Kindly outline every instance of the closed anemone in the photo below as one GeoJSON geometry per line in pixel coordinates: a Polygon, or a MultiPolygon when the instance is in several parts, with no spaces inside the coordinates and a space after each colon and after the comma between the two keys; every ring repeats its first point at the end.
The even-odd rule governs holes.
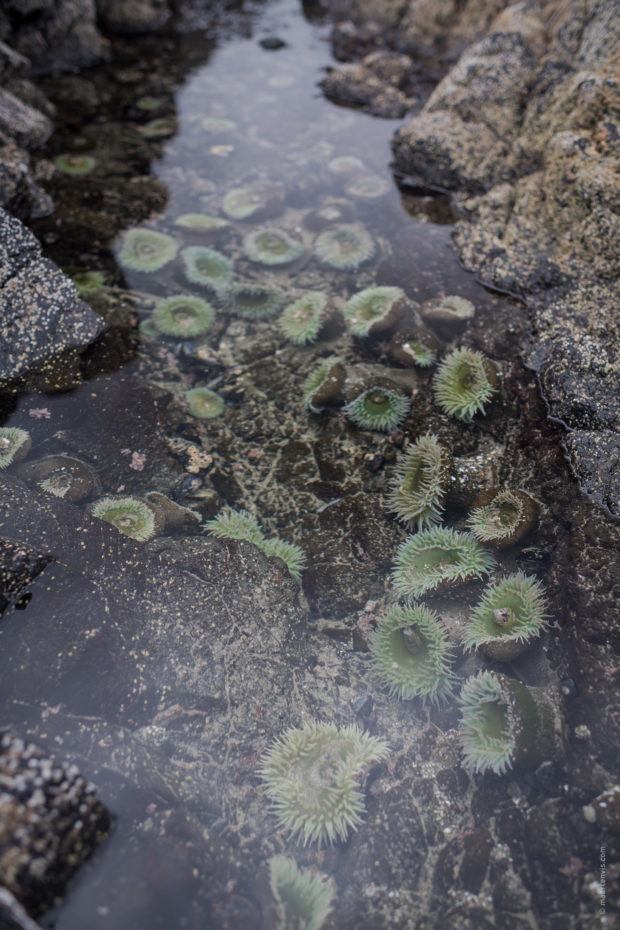
{"type": "Polygon", "coordinates": [[[72,154],[66,153],[58,156],[54,159],[54,163],[61,172],[68,175],[77,177],[86,175],[92,172],[96,165],[96,160],[93,156],[82,154],[72,154]]]}
{"type": "Polygon", "coordinates": [[[30,484],[38,487],[45,492],[69,502],[75,503],[86,499],[99,490],[99,481],[94,472],[88,464],[72,456],[59,454],[48,456],[22,464],[17,472],[21,479],[30,484]]]}
{"type": "Polygon", "coordinates": [[[326,405],[339,405],[343,402],[342,391],[346,376],[346,370],[339,358],[332,356],[322,361],[310,374],[306,379],[303,386],[303,401],[305,406],[315,413],[320,413],[326,405]]]}
{"type": "Polygon", "coordinates": [[[218,394],[205,387],[196,387],[186,393],[185,397],[190,414],[195,417],[201,419],[210,419],[220,415],[224,409],[224,401],[218,394]]]}
{"type": "Polygon", "coordinates": [[[120,264],[127,269],[148,273],[158,271],[175,258],[178,250],[178,243],[170,236],[150,229],[136,228],[126,232],[122,242],[122,245],[117,257],[120,264]]]}
{"type": "Polygon", "coordinates": [[[92,515],[112,525],[121,533],[138,541],[146,541],[159,533],[162,527],[163,521],[159,512],[146,501],[137,497],[106,497],[97,501],[89,508],[92,515]]]}
{"type": "Polygon", "coordinates": [[[536,579],[517,571],[485,589],[480,603],[475,607],[465,628],[462,639],[465,650],[480,649],[487,657],[500,661],[511,661],[521,655],[546,627],[546,601],[542,586],[536,579]]]}
{"type": "Polygon", "coordinates": [[[152,316],[152,320],[157,332],[167,336],[181,338],[190,338],[202,335],[208,331],[212,325],[215,317],[215,311],[209,303],[200,298],[187,295],[179,295],[161,300],[154,309],[152,316]]]}
{"type": "Polygon", "coordinates": [[[2,427],[0,430],[0,469],[5,468],[15,462],[24,459],[30,450],[32,443],[30,435],[27,431],[16,427],[2,427]]]}
{"type": "Polygon", "coordinates": [[[328,302],[328,296],[323,292],[314,291],[307,293],[286,308],[279,319],[279,325],[286,338],[295,343],[300,344],[310,342],[316,339],[325,318],[328,302]]]}
{"type": "Polygon", "coordinates": [[[181,257],[184,263],[186,277],[192,283],[204,286],[218,293],[227,287],[232,280],[233,266],[231,260],[218,251],[202,246],[189,246],[181,251],[181,257]]]}
{"type": "Polygon", "coordinates": [[[372,258],[375,252],[375,244],[369,233],[360,224],[341,224],[326,229],[317,236],[314,245],[314,253],[321,263],[337,270],[354,270],[372,258]]]}
{"type": "Polygon", "coordinates": [[[421,531],[407,538],[400,547],[397,554],[393,576],[395,587],[402,596],[417,598],[429,591],[452,586],[473,580],[489,572],[494,563],[493,557],[472,535],[441,527],[434,527],[421,531]]]}
{"type": "Polygon", "coordinates": [[[306,846],[309,842],[317,842],[319,846],[346,839],[349,833],[360,825],[365,808],[361,785],[371,764],[385,759],[388,754],[386,743],[365,733],[354,725],[338,728],[332,724],[316,722],[299,729],[289,729],[263,757],[260,774],[280,825],[306,846]]]}
{"type": "Polygon", "coordinates": [[[270,266],[289,264],[302,256],[305,250],[302,242],[294,238],[285,230],[274,227],[262,227],[247,234],[243,241],[243,248],[246,255],[252,262],[270,266]]]}
{"type": "Polygon", "coordinates": [[[402,699],[420,697],[423,701],[438,704],[449,696],[453,689],[454,677],[450,669],[451,649],[447,634],[437,615],[422,604],[409,607],[392,607],[379,622],[371,648],[376,672],[392,694],[402,699]]]}
{"type": "Polygon", "coordinates": [[[275,855],[269,861],[269,882],[271,891],[276,903],[277,914],[279,922],[276,930],[285,930],[296,927],[305,930],[320,930],[331,909],[331,903],[334,893],[334,887],[332,881],[324,881],[320,876],[314,876],[310,870],[300,870],[294,861],[282,855],[275,855]]]}
{"type": "Polygon", "coordinates": [[[386,503],[388,510],[396,514],[408,529],[420,529],[440,522],[445,488],[449,479],[448,464],[448,455],[434,434],[427,433],[416,440],[400,458],[389,486],[389,492],[386,503]]]}
{"type": "Polygon", "coordinates": [[[363,290],[353,295],[348,301],[344,310],[344,318],[350,332],[354,335],[362,337],[384,332],[395,324],[406,308],[406,294],[401,288],[392,286],[375,286],[363,290]]]}
{"type": "Polygon", "coordinates": [[[233,313],[249,320],[255,320],[271,316],[278,310],[284,299],[284,294],[280,289],[267,285],[259,285],[247,284],[234,286],[228,293],[228,302],[233,313]]]}
{"type": "Polygon", "coordinates": [[[466,422],[471,421],[475,413],[483,411],[498,386],[497,372],[494,365],[480,352],[466,348],[459,348],[450,353],[441,363],[433,379],[435,398],[440,407],[447,413],[466,422]]]}
{"type": "Polygon", "coordinates": [[[390,354],[395,361],[404,366],[417,365],[421,367],[428,367],[435,363],[437,355],[438,343],[433,334],[420,327],[412,327],[395,332],[390,341],[390,354]]]}
{"type": "Polygon", "coordinates": [[[533,498],[526,491],[494,488],[482,493],[476,498],[472,512],[468,519],[468,525],[473,535],[484,543],[500,549],[521,541],[534,526],[538,517],[538,508],[533,498]]]}
{"type": "Polygon", "coordinates": [[[406,417],[410,406],[410,399],[394,390],[379,384],[368,388],[344,406],[343,410],[349,420],[362,429],[368,429],[389,432],[401,424],[406,417]]]}

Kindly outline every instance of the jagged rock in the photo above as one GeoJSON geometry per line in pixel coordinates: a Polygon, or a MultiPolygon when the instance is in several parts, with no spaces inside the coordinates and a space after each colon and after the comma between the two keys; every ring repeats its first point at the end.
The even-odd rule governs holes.
{"type": "Polygon", "coordinates": [[[0,930],[41,930],[40,925],[30,918],[25,910],[19,903],[13,894],[5,888],[0,887],[0,930]]]}
{"type": "Polygon", "coordinates": [[[43,569],[51,561],[51,557],[29,547],[17,545],[5,539],[0,539],[0,614],[13,601],[17,599],[23,590],[43,569]]]}
{"type": "Polygon", "coordinates": [[[51,212],[51,199],[36,183],[31,175],[28,154],[11,141],[0,136],[0,208],[4,207],[14,215],[23,219],[45,216],[51,212]]]}
{"type": "Polygon", "coordinates": [[[160,27],[169,17],[171,13],[167,0],[112,0],[95,0],[99,19],[107,29],[113,32],[134,34],[139,33],[150,32],[160,27]]]}
{"type": "Polygon", "coordinates": [[[346,64],[340,68],[330,71],[321,83],[323,91],[327,97],[341,103],[360,107],[373,115],[388,118],[400,118],[410,109],[414,101],[403,92],[402,88],[410,74],[412,65],[411,59],[407,56],[383,51],[370,53],[358,64],[346,64]]]}
{"type": "Polygon", "coordinates": [[[12,137],[18,145],[28,149],[36,148],[44,143],[52,132],[52,125],[49,119],[36,109],[24,103],[7,90],[0,88],[0,132],[7,137],[12,137]]]}
{"type": "Polygon", "coordinates": [[[0,292],[3,310],[0,326],[0,384],[5,390],[29,384],[52,389],[73,384],[78,376],[77,365],[80,353],[104,331],[104,323],[85,303],[79,300],[75,286],[52,262],[42,257],[40,247],[34,236],[16,219],[0,209],[0,292]]]}

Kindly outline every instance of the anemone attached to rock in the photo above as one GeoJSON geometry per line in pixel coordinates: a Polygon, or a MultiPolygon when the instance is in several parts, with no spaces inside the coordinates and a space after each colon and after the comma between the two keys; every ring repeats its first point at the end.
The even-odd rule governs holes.
{"type": "Polygon", "coordinates": [[[374,286],[363,290],[355,294],[347,301],[344,311],[344,318],[350,332],[355,336],[364,337],[376,335],[385,332],[394,326],[406,311],[407,303],[406,294],[400,287],[386,286],[374,286]]]}
{"type": "Polygon", "coordinates": [[[157,140],[171,137],[178,131],[178,124],[175,118],[168,116],[164,116],[153,119],[144,124],[137,127],[139,132],[146,140],[157,140]]]}
{"type": "Polygon", "coordinates": [[[287,339],[294,343],[299,344],[311,342],[316,339],[325,319],[328,308],[328,296],[325,292],[317,291],[310,291],[284,309],[278,321],[280,328],[287,339]]]}
{"type": "Polygon", "coordinates": [[[185,276],[191,283],[203,286],[219,294],[229,286],[232,280],[233,262],[221,253],[205,246],[190,246],[183,249],[180,254],[185,266],[185,276]]]}
{"type": "Polygon", "coordinates": [[[417,598],[428,592],[464,583],[480,577],[490,571],[494,563],[493,557],[471,534],[459,532],[449,528],[433,527],[409,536],[401,545],[397,554],[393,576],[395,587],[401,596],[417,598]]]}
{"type": "Polygon", "coordinates": [[[449,479],[449,463],[450,457],[435,435],[427,433],[416,440],[400,458],[389,486],[389,491],[386,503],[388,510],[396,514],[408,529],[421,529],[440,522],[445,489],[449,479]]]}
{"type": "Polygon", "coordinates": [[[203,529],[218,538],[229,538],[243,540],[259,545],[264,541],[265,537],[255,517],[246,511],[236,511],[231,508],[224,508],[216,517],[203,523],[203,529]]]}
{"type": "Polygon", "coordinates": [[[246,256],[253,262],[268,266],[279,266],[289,264],[295,261],[303,255],[305,250],[303,243],[285,230],[274,226],[264,226],[247,233],[243,240],[243,249],[246,256]]]}
{"type": "Polygon", "coordinates": [[[27,456],[32,444],[31,436],[26,430],[16,427],[0,427],[0,469],[3,469],[16,462],[20,461],[27,456]]]}
{"type": "Polygon", "coordinates": [[[305,845],[316,841],[320,846],[347,839],[349,832],[360,826],[365,809],[363,796],[360,787],[370,766],[386,758],[388,754],[387,744],[369,735],[354,725],[338,728],[334,724],[315,722],[298,729],[292,728],[279,738],[263,758],[260,773],[280,825],[305,845]]]}
{"type": "Polygon", "coordinates": [[[196,213],[189,213],[180,215],[175,219],[174,224],[190,232],[203,234],[208,233],[215,232],[230,225],[228,221],[221,218],[206,214],[196,213]]]}
{"type": "Polygon", "coordinates": [[[237,315],[249,320],[257,320],[271,316],[280,308],[284,299],[284,293],[278,288],[270,285],[250,284],[240,284],[232,287],[227,295],[228,302],[232,312],[237,315]]]}
{"type": "Polygon", "coordinates": [[[452,655],[447,633],[437,614],[422,604],[406,607],[392,607],[379,622],[371,648],[376,672],[392,694],[402,699],[420,697],[423,701],[438,704],[450,695],[454,686],[454,677],[450,669],[452,655]]]}
{"type": "Polygon", "coordinates": [[[536,502],[527,492],[517,489],[492,488],[477,497],[467,522],[470,530],[481,542],[497,548],[503,548],[521,541],[536,524],[538,517],[538,508],[536,502]]]}
{"type": "Polygon", "coordinates": [[[269,861],[269,870],[270,888],[275,901],[278,920],[276,930],[292,930],[298,928],[305,930],[320,930],[331,910],[331,904],[334,894],[334,886],[331,880],[325,881],[308,870],[300,870],[294,861],[282,855],[275,855],[269,861]]]}
{"type": "Polygon", "coordinates": [[[265,554],[270,557],[276,557],[284,561],[291,576],[297,580],[301,579],[301,573],[306,565],[306,556],[302,549],[298,546],[278,538],[272,539],[266,538],[259,546],[265,554]]]}
{"type": "Polygon", "coordinates": [[[268,181],[258,180],[247,185],[233,189],[224,196],[222,204],[222,210],[231,220],[254,220],[271,218],[281,213],[284,205],[284,188],[281,183],[268,181]]]}
{"type": "Polygon", "coordinates": [[[421,306],[420,311],[424,321],[435,329],[445,338],[450,339],[463,330],[473,318],[475,313],[475,307],[471,301],[456,295],[450,295],[425,301],[421,306]]]}
{"type": "Polygon", "coordinates": [[[512,661],[524,652],[546,627],[546,600],[543,588],[538,580],[521,572],[509,575],[486,589],[479,604],[475,607],[463,632],[462,641],[466,650],[478,649],[488,657],[500,661],[512,661]]]}
{"type": "Polygon", "coordinates": [[[19,467],[18,472],[19,477],[27,483],[38,487],[44,491],[71,503],[79,502],[87,499],[100,490],[99,480],[91,467],[85,462],[73,456],[57,454],[26,462],[19,467]]]}
{"type": "Polygon", "coordinates": [[[105,276],[103,272],[93,270],[71,271],[71,277],[81,298],[92,296],[97,293],[103,286],[105,282],[105,276]]]}
{"type": "Polygon", "coordinates": [[[447,413],[465,422],[471,421],[475,413],[483,410],[498,387],[497,370],[493,363],[478,351],[463,347],[452,351],[439,366],[433,380],[435,398],[440,407],[447,413]]]}
{"type": "Polygon", "coordinates": [[[91,514],[95,517],[113,525],[119,532],[138,541],[146,541],[157,535],[162,530],[163,522],[160,512],[147,501],[141,498],[129,496],[121,497],[113,497],[109,496],[96,501],[89,509],[91,514]]]}
{"type": "Polygon", "coordinates": [[[390,341],[390,356],[401,365],[409,366],[416,365],[422,367],[429,367],[435,363],[439,346],[437,339],[427,330],[421,327],[409,327],[409,328],[395,332],[390,341]]]}
{"type": "Polygon", "coordinates": [[[563,750],[563,728],[557,702],[552,694],[540,688],[531,688],[514,679],[487,671],[483,671],[465,681],[460,697],[461,717],[459,736],[466,768],[473,773],[493,772],[499,775],[514,767],[535,768],[543,761],[556,759],[563,750]]]}
{"type": "Polygon", "coordinates": [[[195,417],[201,419],[210,419],[218,416],[224,411],[224,401],[221,396],[208,388],[198,386],[186,392],[185,397],[190,414],[195,417]]]}
{"type": "Polygon", "coordinates": [[[367,170],[362,160],[358,156],[344,155],[342,156],[337,156],[328,163],[328,169],[333,175],[342,176],[354,175],[367,170]]]}
{"type": "Polygon", "coordinates": [[[201,120],[200,124],[200,128],[207,133],[218,134],[226,133],[235,130],[237,125],[236,122],[228,118],[222,117],[206,117],[201,120]]]}
{"type": "Polygon", "coordinates": [[[410,406],[410,399],[399,392],[398,388],[394,385],[388,384],[383,381],[378,381],[362,391],[344,406],[343,410],[348,419],[360,428],[365,429],[389,432],[397,427],[406,419],[410,406]]]}
{"type": "Polygon", "coordinates": [[[321,263],[333,269],[351,271],[355,270],[374,256],[375,252],[375,244],[370,234],[358,223],[336,225],[326,229],[317,236],[314,245],[314,253],[321,263]]]}
{"type": "Polygon", "coordinates": [[[345,193],[349,196],[358,199],[371,201],[375,201],[385,196],[389,191],[391,187],[390,183],[386,179],[379,175],[375,174],[360,174],[351,179],[345,186],[345,193]]]}
{"type": "Polygon", "coordinates": [[[343,397],[342,392],[346,376],[346,371],[340,359],[333,356],[322,361],[310,374],[306,379],[303,386],[303,404],[314,413],[320,413],[326,406],[333,405],[337,406],[343,404],[343,397]]]}
{"type": "Polygon", "coordinates": [[[151,273],[159,270],[176,257],[178,249],[178,244],[174,238],[161,232],[144,228],[135,228],[127,231],[124,236],[120,250],[117,256],[119,263],[125,268],[145,273],[151,273]]]}
{"type": "Polygon", "coordinates": [[[97,163],[96,158],[90,155],[75,153],[65,153],[58,156],[54,159],[54,163],[61,172],[70,176],[77,177],[87,175],[93,171],[97,163]]]}
{"type": "Polygon", "coordinates": [[[166,336],[183,339],[190,339],[194,337],[204,335],[211,327],[215,318],[214,308],[206,301],[198,297],[187,295],[176,295],[162,300],[157,303],[152,315],[152,321],[158,333],[166,336]]]}

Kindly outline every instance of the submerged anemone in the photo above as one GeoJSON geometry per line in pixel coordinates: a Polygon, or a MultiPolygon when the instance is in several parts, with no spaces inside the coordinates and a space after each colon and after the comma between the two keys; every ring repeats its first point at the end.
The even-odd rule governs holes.
{"type": "Polygon", "coordinates": [[[301,579],[301,573],[306,565],[306,556],[302,549],[298,546],[277,538],[275,539],[264,539],[259,546],[265,554],[270,557],[276,557],[284,561],[291,576],[297,580],[301,579]]]}
{"type": "Polygon", "coordinates": [[[312,291],[305,294],[286,308],[281,315],[278,321],[280,328],[287,339],[297,344],[301,344],[314,341],[317,337],[325,318],[328,305],[328,297],[326,293],[318,291],[312,291]]]}
{"type": "Polygon", "coordinates": [[[323,204],[305,214],[302,221],[304,226],[308,229],[315,232],[319,232],[327,226],[337,223],[341,224],[351,222],[354,216],[354,212],[350,202],[346,200],[328,200],[323,204]]]}
{"type": "Polygon", "coordinates": [[[89,465],[81,460],[72,456],[58,454],[27,462],[20,466],[18,473],[19,477],[26,482],[37,487],[46,492],[69,502],[74,503],[82,501],[99,491],[100,487],[97,476],[89,465]]]}
{"type": "Polygon", "coordinates": [[[237,123],[231,119],[220,117],[208,117],[201,120],[200,127],[203,131],[214,134],[230,132],[236,129],[237,123]]]}
{"type": "Polygon", "coordinates": [[[185,266],[186,278],[192,283],[204,286],[217,293],[228,287],[232,279],[233,269],[233,262],[221,253],[205,246],[190,246],[183,249],[180,254],[185,266]]]}
{"type": "Polygon", "coordinates": [[[451,650],[448,636],[437,614],[420,604],[408,607],[392,607],[379,622],[371,648],[376,672],[392,693],[402,699],[419,697],[436,705],[449,696],[454,687],[454,677],[450,670],[451,650]]]}
{"type": "Polygon", "coordinates": [[[105,276],[103,272],[92,270],[90,271],[76,271],[71,273],[71,277],[77,289],[78,293],[81,297],[87,297],[96,294],[103,286],[105,282],[105,276]]]}
{"type": "Polygon", "coordinates": [[[360,428],[389,432],[401,424],[407,416],[410,406],[410,399],[399,392],[396,386],[382,382],[377,382],[364,390],[344,406],[343,410],[348,419],[360,428]]]}
{"type": "Polygon", "coordinates": [[[338,270],[355,270],[373,257],[375,250],[375,244],[369,233],[359,224],[340,224],[326,229],[317,236],[314,245],[314,254],[323,264],[338,270]]]}
{"type": "Polygon", "coordinates": [[[346,304],[344,311],[344,318],[349,330],[353,335],[363,337],[375,335],[390,329],[405,312],[407,304],[406,294],[400,287],[386,286],[375,286],[363,290],[353,295],[346,304]]]}
{"type": "Polygon", "coordinates": [[[196,387],[186,392],[185,397],[190,414],[195,417],[201,419],[210,419],[218,416],[224,411],[224,401],[218,394],[205,387],[196,387]]]}
{"type": "Polygon", "coordinates": [[[96,501],[89,509],[92,515],[112,525],[121,533],[138,541],[146,541],[157,535],[161,531],[163,523],[162,518],[158,510],[147,501],[137,497],[112,497],[108,496],[96,501]]]}
{"type": "Polygon", "coordinates": [[[255,545],[268,557],[277,557],[284,561],[291,576],[297,580],[301,578],[301,573],[306,563],[306,556],[301,548],[278,538],[267,538],[255,518],[246,511],[235,511],[230,508],[226,508],[215,518],[204,523],[203,529],[219,538],[228,538],[245,540],[255,545]]]}
{"type": "Polygon", "coordinates": [[[289,234],[286,230],[271,226],[265,226],[249,232],[243,239],[243,249],[246,256],[253,262],[269,266],[283,265],[291,263],[302,256],[305,250],[303,243],[289,234]]]}
{"type": "Polygon", "coordinates": [[[210,233],[225,227],[229,225],[228,221],[221,218],[206,214],[196,213],[183,214],[176,218],[174,222],[175,225],[196,233],[210,233]]]}
{"type": "Polygon", "coordinates": [[[445,489],[449,479],[449,455],[439,442],[437,436],[427,433],[416,440],[401,457],[389,486],[389,492],[386,502],[388,510],[396,514],[408,529],[420,529],[440,522],[445,489]]]}
{"type": "Polygon", "coordinates": [[[271,218],[281,213],[284,205],[284,187],[280,182],[263,181],[259,180],[248,185],[233,189],[227,193],[223,199],[222,206],[223,212],[231,219],[238,220],[271,218]]]}
{"type": "Polygon", "coordinates": [[[119,263],[127,269],[148,273],[158,271],[175,258],[178,250],[178,243],[171,236],[152,230],[144,228],[135,228],[127,231],[124,236],[121,248],[117,256],[119,263]]]}
{"type": "Polygon", "coordinates": [[[30,435],[26,430],[15,427],[0,427],[0,469],[6,468],[13,463],[21,460],[26,457],[31,448],[32,442],[30,435]]]}
{"type": "Polygon", "coordinates": [[[496,488],[492,488],[478,496],[474,502],[474,507],[468,519],[468,525],[473,535],[483,543],[499,548],[512,545],[524,538],[536,523],[538,516],[538,507],[533,498],[526,491],[496,488]]]}
{"type": "Polygon", "coordinates": [[[330,172],[335,175],[349,175],[358,173],[367,169],[361,159],[356,156],[349,156],[345,155],[336,157],[329,162],[327,167],[330,172]]]}
{"type": "Polygon", "coordinates": [[[294,861],[282,855],[275,855],[269,861],[270,888],[276,903],[278,924],[275,930],[292,930],[292,928],[303,928],[303,930],[320,930],[331,909],[331,903],[334,893],[334,887],[332,881],[324,881],[309,870],[300,870],[294,861]]]}
{"type": "Polygon", "coordinates": [[[167,298],[158,302],[152,314],[152,320],[157,332],[166,336],[181,338],[191,338],[205,334],[212,326],[215,316],[214,308],[207,301],[191,295],[180,295],[167,298]]]}
{"type": "Polygon", "coordinates": [[[465,422],[471,421],[475,413],[483,410],[498,386],[497,369],[481,352],[463,347],[452,351],[442,362],[438,368],[433,380],[433,384],[436,401],[445,412],[465,422]]]}
{"type": "Polygon", "coordinates": [[[542,585],[533,577],[517,572],[506,577],[486,589],[479,604],[475,607],[463,632],[462,642],[466,650],[479,649],[488,657],[500,661],[511,661],[521,655],[542,632],[546,626],[546,601],[542,585]]]}
{"type": "Polygon", "coordinates": [[[553,696],[542,689],[527,687],[520,682],[500,674],[483,671],[465,682],[460,696],[461,718],[459,737],[464,757],[464,765],[470,772],[481,773],[490,771],[500,775],[514,766],[535,768],[543,761],[557,758],[562,752],[563,730],[558,708],[553,696]]]}
{"type": "Polygon", "coordinates": [[[260,773],[281,826],[305,844],[316,841],[319,846],[346,839],[349,832],[360,826],[365,808],[360,786],[371,764],[385,759],[388,754],[387,745],[382,741],[365,733],[355,725],[338,728],[333,724],[315,722],[300,729],[291,728],[279,738],[263,758],[260,773]]]}
{"type": "Polygon", "coordinates": [[[228,301],[232,312],[237,315],[249,320],[256,320],[273,315],[280,307],[284,299],[284,293],[276,287],[265,285],[242,284],[234,286],[228,293],[228,301]]]}
{"type": "Polygon", "coordinates": [[[399,330],[393,334],[390,343],[390,354],[395,361],[404,366],[417,365],[421,367],[428,367],[435,363],[439,346],[438,342],[433,334],[421,327],[411,327],[404,330],[399,330]]]}
{"type": "Polygon", "coordinates": [[[136,128],[145,139],[152,140],[167,138],[175,134],[178,129],[178,124],[176,119],[168,116],[164,116],[152,120],[136,128]]]}
{"type": "Polygon", "coordinates": [[[319,365],[306,379],[303,386],[303,401],[305,406],[315,413],[320,413],[326,405],[341,405],[343,401],[342,391],[345,383],[346,373],[343,363],[337,357],[333,356],[322,361],[319,365]]]}
{"type": "Polygon", "coordinates": [[[58,156],[54,159],[54,163],[61,172],[70,176],[83,176],[91,173],[94,169],[97,163],[96,159],[91,155],[71,153],[66,153],[58,156]]]}
{"type": "Polygon", "coordinates": [[[401,545],[397,554],[393,576],[395,587],[403,597],[420,597],[428,591],[441,589],[473,580],[489,572],[494,563],[492,554],[484,549],[472,535],[441,527],[432,527],[408,537],[401,545]]]}
{"type": "Polygon", "coordinates": [[[424,321],[434,328],[443,336],[448,339],[464,329],[475,313],[475,306],[468,300],[458,296],[445,296],[427,301],[422,304],[420,311],[424,321]]]}
{"type": "Polygon", "coordinates": [[[380,175],[373,174],[357,175],[345,185],[345,192],[348,196],[365,200],[376,200],[386,195],[389,191],[391,187],[390,183],[380,175]]]}

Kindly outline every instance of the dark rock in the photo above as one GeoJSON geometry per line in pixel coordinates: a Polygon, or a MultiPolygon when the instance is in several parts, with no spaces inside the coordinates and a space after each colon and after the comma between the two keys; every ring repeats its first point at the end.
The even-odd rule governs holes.
{"type": "Polygon", "coordinates": [[[40,925],[30,918],[27,913],[14,896],[9,890],[0,886],[0,930],[41,930],[40,925]]]}
{"type": "Polygon", "coordinates": [[[3,312],[0,331],[0,384],[7,388],[26,384],[53,389],[76,382],[77,362],[81,351],[101,334],[104,328],[103,321],[83,302],[79,300],[75,286],[52,262],[42,257],[37,240],[19,221],[0,209],[0,292],[2,296],[3,312]]]}
{"type": "Polygon", "coordinates": [[[2,613],[8,605],[19,597],[25,587],[52,561],[52,557],[41,553],[28,547],[17,545],[7,540],[0,539],[0,613],[2,613]]]}
{"type": "Polygon", "coordinates": [[[280,38],[275,36],[266,37],[259,42],[260,46],[266,50],[278,50],[282,48],[286,47],[286,42],[280,38]]]}
{"type": "Polygon", "coordinates": [[[0,137],[0,209],[4,207],[16,216],[24,219],[45,216],[51,212],[51,199],[36,183],[30,173],[29,159],[26,153],[11,141],[7,140],[3,143],[0,137]]]}
{"type": "Polygon", "coordinates": [[[170,6],[166,0],[95,0],[98,16],[104,27],[112,32],[127,34],[149,33],[157,29],[167,21],[171,14],[170,6]]]}
{"type": "Polygon", "coordinates": [[[24,75],[29,71],[30,63],[27,58],[15,51],[3,42],[0,41],[0,80],[4,86],[9,77],[24,75]]]}
{"type": "Polygon", "coordinates": [[[368,55],[358,64],[345,64],[340,68],[332,70],[321,83],[322,90],[328,98],[345,105],[358,106],[373,115],[388,118],[401,118],[415,102],[400,89],[404,85],[412,67],[412,62],[407,56],[386,52],[375,52],[368,55]]]}
{"type": "Polygon", "coordinates": [[[0,88],[0,133],[7,137],[12,137],[19,146],[28,149],[37,148],[45,142],[52,132],[52,125],[49,119],[36,109],[24,103],[6,90],[0,88]]]}

